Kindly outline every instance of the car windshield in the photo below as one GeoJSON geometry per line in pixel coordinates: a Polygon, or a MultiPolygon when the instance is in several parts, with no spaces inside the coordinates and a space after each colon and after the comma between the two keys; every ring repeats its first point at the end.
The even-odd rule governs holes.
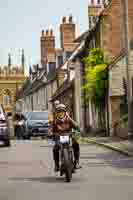
{"type": "Polygon", "coordinates": [[[23,112],[25,113],[21,113],[23,114],[26,119],[30,113],[28,112],[23,112]]]}
{"type": "Polygon", "coordinates": [[[29,119],[32,120],[48,120],[48,112],[31,112],[30,115],[29,119]]]}

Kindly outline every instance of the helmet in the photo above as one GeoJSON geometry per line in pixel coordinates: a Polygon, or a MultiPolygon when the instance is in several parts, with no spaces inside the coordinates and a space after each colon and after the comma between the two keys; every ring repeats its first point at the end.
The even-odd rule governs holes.
{"type": "Polygon", "coordinates": [[[65,111],[66,113],[66,106],[64,104],[60,104],[56,106],[56,110],[57,112],[61,111],[65,111]]]}
{"type": "Polygon", "coordinates": [[[55,100],[54,105],[56,108],[60,103],[60,101],[59,100],[55,100]]]}

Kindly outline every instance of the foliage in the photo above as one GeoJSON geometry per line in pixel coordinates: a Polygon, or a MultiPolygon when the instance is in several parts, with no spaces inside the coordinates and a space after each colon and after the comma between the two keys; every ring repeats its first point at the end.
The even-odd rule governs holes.
{"type": "Polygon", "coordinates": [[[84,89],[86,93],[86,100],[91,99],[94,104],[98,107],[100,106],[103,101],[104,103],[105,94],[107,86],[107,80],[108,76],[107,69],[107,63],[105,62],[104,55],[101,49],[95,48],[91,50],[88,56],[83,59],[86,67],[85,74],[85,83],[83,87],[83,91],[84,89]]]}
{"type": "Polygon", "coordinates": [[[125,128],[126,127],[128,126],[128,114],[126,114],[122,116],[119,123],[120,123],[121,126],[125,128]]]}

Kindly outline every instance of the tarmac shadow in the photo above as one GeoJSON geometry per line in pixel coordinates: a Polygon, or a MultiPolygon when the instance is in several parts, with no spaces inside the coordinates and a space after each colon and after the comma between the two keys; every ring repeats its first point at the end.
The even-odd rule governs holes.
{"type": "Polygon", "coordinates": [[[104,153],[96,154],[96,157],[102,160],[104,160],[104,162],[109,164],[111,166],[115,168],[124,169],[129,169],[133,168],[133,159],[128,157],[128,156],[123,155],[112,151],[113,152],[108,152],[104,153]]]}
{"type": "MultiPolygon", "coordinates": [[[[48,183],[54,183],[52,184],[58,183],[62,183],[66,182],[64,177],[51,176],[47,176],[45,177],[15,177],[9,178],[9,180],[14,181],[26,181],[30,182],[29,181],[33,182],[48,183]]],[[[73,177],[72,182],[82,181],[78,179],[80,178],[74,178],[73,177]]]]}

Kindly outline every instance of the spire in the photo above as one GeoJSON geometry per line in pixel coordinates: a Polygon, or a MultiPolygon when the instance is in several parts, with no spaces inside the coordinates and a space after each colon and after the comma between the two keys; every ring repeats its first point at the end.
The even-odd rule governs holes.
{"type": "Polygon", "coordinates": [[[8,57],[8,65],[10,68],[11,64],[11,54],[9,52],[8,57]]]}
{"type": "Polygon", "coordinates": [[[21,60],[22,70],[24,74],[24,72],[25,60],[24,49],[22,49],[22,55],[21,60]]]}
{"type": "Polygon", "coordinates": [[[32,73],[32,68],[30,64],[29,69],[29,74],[31,77],[32,73]]]}

